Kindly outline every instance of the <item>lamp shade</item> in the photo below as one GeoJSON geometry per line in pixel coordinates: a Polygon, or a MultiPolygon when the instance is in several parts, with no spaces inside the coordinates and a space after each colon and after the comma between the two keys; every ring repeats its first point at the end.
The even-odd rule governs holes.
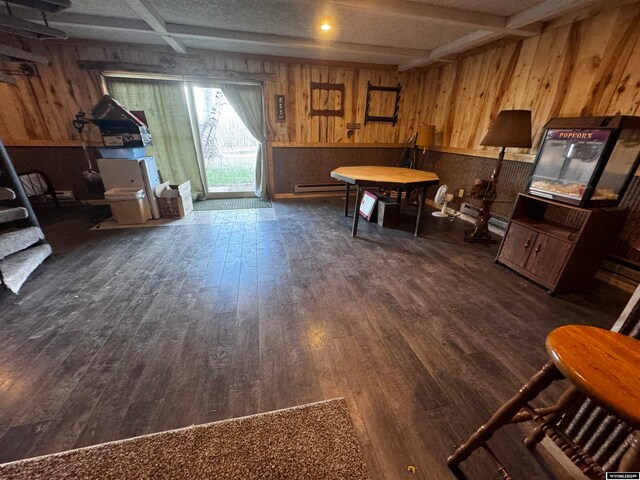
{"type": "Polygon", "coordinates": [[[419,148],[426,148],[434,144],[435,140],[435,136],[436,128],[434,125],[425,125],[418,128],[418,134],[416,142],[416,146],[419,148]]]}
{"type": "Polygon", "coordinates": [[[498,115],[480,144],[484,146],[508,147],[521,148],[531,148],[532,144],[531,133],[531,110],[503,110],[498,115]]]}

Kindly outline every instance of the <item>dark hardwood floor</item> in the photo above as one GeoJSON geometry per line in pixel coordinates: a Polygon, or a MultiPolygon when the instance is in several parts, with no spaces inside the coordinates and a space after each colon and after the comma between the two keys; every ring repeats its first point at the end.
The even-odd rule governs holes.
{"type": "MultiPolygon", "coordinates": [[[[498,246],[468,245],[461,240],[467,224],[426,217],[422,238],[413,237],[410,221],[405,231],[383,229],[361,221],[358,239],[349,238],[351,219],[343,217],[340,199],[312,199],[276,202],[276,221],[256,221],[255,215],[228,214],[210,225],[91,231],[87,214],[68,217],[45,228],[56,255],[43,264],[18,296],[0,292],[0,461],[9,461],[137,435],[277,409],[335,397],[345,397],[373,478],[454,479],[444,462],[445,457],[545,361],[544,338],[556,326],[573,323],[610,327],[628,299],[626,293],[602,284],[585,293],[553,297],[506,268],[492,263],[498,246]],[[406,470],[410,464],[417,468],[415,475],[406,470]]],[[[545,479],[549,475],[522,445],[518,427],[508,427],[491,442],[516,479],[545,479]]],[[[462,466],[469,479],[498,479],[492,462],[479,450],[462,466]]],[[[557,385],[546,398],[561,390],[557,385]]]]}

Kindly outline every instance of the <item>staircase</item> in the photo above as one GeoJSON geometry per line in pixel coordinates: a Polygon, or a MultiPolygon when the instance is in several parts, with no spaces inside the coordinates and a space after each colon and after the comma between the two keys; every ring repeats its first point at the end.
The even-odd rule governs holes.
{"type": "Polygon", "coordinates": [[[0,285],[17,294],[28,277],[51,253],[51,248],[46,242],[42,231],[17,174],[2,142],[0,141],[0,227],[0,285]]]}

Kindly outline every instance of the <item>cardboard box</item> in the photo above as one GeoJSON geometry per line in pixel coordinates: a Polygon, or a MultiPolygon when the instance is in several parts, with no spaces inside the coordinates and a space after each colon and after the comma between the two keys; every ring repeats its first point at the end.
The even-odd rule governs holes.
{"type": "Polygon", "coordinates": [[[191,185],[189,181],[179,185],[172,185],[167,182],[156,187],[156,194],[160,208],[162,217],[185,217],[193,211],[193,204],[191,194],[191,185]]]}
{"type": "Polygon", "coordinates": [[[102,134],[103,142],[106,147],[145,147],[153,145],[151,136],[148,132],[147,127],[139,127],[135,128],[130,128],[130,131],[118,133],[107,133],[101,132],[102,134]]]}
{"type": "Polygon", "coordinates": [[[400,208],[399,203],[387,197],[380,197],[378,200],[377,222],[380,227],[386,228],[396,226],[400,223],[400,208]]]}

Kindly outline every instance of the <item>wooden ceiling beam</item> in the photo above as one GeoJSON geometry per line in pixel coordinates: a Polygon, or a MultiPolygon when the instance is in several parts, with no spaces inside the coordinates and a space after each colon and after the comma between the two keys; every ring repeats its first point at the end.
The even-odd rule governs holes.
{"type": "Polygon", "coordinates": [[[71,0],[5,0],[10,3],[29,8],[33,8],[39,10],[50,13],[56,13],[71,6],[71,0]]]}
{"type": "Polygon", "coordinates": [[[97,29],[108,31],[124,31],[157,35],[164,37],[169,37],[177,41],[183,38],[191,38],[209,40],[220,40],[243,43],[294,48],[342,51],[371,54],[379,56],[388,56],[413,58],[417,57],[426,58],[430,52],[426,50],[392,47],[344,42],[319,41],[314,39],[282,35],[231,30],[208,27],[200,27],[177,24],[165,23],[166,33],[160,33],[150,28],[147,22],[134,19],[124,19],[78,14],[60,14],[50,19],[48,23],[66,27],[81,27],[97,29]]]}
{"type": "Polygon", "coordinates": [[[535,22],[545,22],[571,12],[579,10],[600,2],[600,0],[546,0],[542,2],[509,17],[507,21],[507,26],[511,28],[520,28],[525,25],[535,22]]]}
{"type": "MultiPolygon", "coordinates": [[[[592,5],[600,0],[546,0],[539,4],[524,10],[508,18],[506,24],[511,28],[516,29],[540,22],[549,20],[568,13],[592,5]]],[[[485,30],[479,30],[432,50],[427,58],[410,60],[398,66],[401,72],[412,68],[423,67],[435,63],[448,56],[457,54],[507,36],[503,33],[485,30]]]]}
{"type": "Polygon", "coordinates": [[[16,85],[16,79],[13,77],[0,72],[0,83],[5,83],[9,84],[16,85]]]}
{"type": "Polygon", "coordinates": [[[0,27],[9,29],[15,32],[16,35],[32,38],[34,34],[41,38],[51,38],[66,39],[67,35],[64,31],[60,30],[12,16],[0,13],[0,27]]]}
{"type": "MultiPolygon", "coordinates": [[[[354,9],[360,11],[367,11],[387,16],[405,18],[413,20],[422,20],[434,23],[498,32],[506,34],[527,37],[538,35],[541,31],[542,23],[531,22],[521,27],[512,27],[507,24],[508,17],[480,12],[440,6],[407,0],[368,0],[364,2],[360,0],[324,0],[331,4],[354,9]]],[[[319,0],[307,0],[316,4],[319,0]]],[[[294,0],[282,0],[291,3],[294,0]]]]}
{"type": "Polygon", "coordinates": [[[187,54],[187,49],[181,41],[168,35],[166,22],[153,6],[146,0],[125,0],[126,2],[156,33],[160,34],[161,38],[173,49],[177,52],[183,54],[187,54]]]}
{"type": "Polygon", "coordinates": [[[433,50],[428,58],[418,59],[414,59],[404,63],[399,66],[398,70],[403,71],[414,68],[423,67],[440,62],[447,56],[462,52],[466,50],[471,49],[500,38],[504,37],[505,35],[497,32],[485,31],[480,30],[466,35],[433,50]]]}
{"type": "Polygon", "coordinates": [[[13,61],[27,61],[44,64],[48,64],[48,59],[39,55],[17,48],[4,44],[0,44],[0,56],[9,57],[13,61]]]}

